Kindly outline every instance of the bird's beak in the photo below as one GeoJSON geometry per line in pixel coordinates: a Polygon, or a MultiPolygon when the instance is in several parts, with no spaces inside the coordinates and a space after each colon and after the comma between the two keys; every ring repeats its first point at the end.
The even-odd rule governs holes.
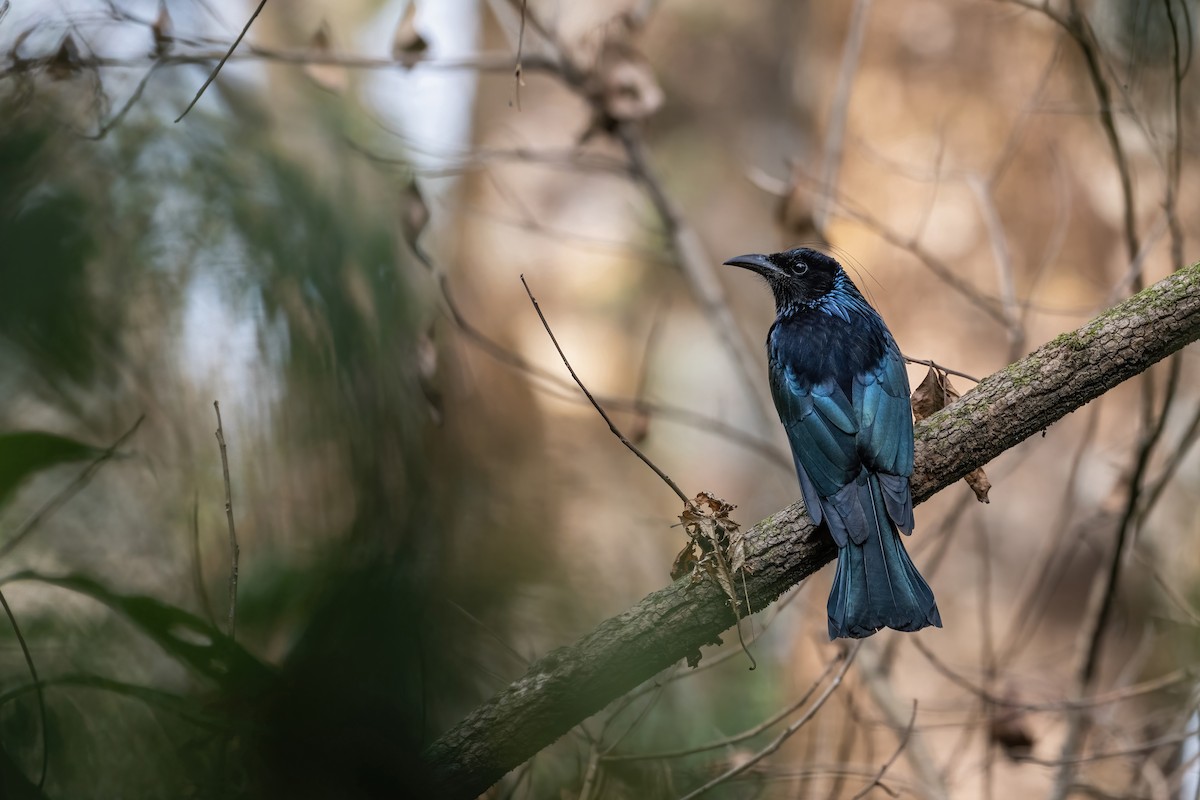
{"type": "Polygon", "coordinates": [[[751,270],[765,277],[768,274],[778,271],[774,264],[769,260],[767,256],[759,254],[749,254],[732,258],[724,262],[724,265],[735,266],[751,270]]]}

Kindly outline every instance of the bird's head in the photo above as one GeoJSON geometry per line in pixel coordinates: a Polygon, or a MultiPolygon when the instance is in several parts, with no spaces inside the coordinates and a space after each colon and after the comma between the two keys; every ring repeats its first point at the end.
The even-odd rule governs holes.
{"type": "Polygon", "coordinates": [[[768,255],[756,254],[743,255],[727,260],[724,264],[748,269],[757,273],[765,279],[773,292],[778,310],[789,308],[811,308],[834,288],[842,271],[838,262],[825,254],[808,248],[796,248],[768,255]]]}

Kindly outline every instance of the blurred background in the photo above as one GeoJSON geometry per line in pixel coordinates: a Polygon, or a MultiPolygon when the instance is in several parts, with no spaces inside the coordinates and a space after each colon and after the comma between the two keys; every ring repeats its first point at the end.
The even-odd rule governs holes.
{"type": "MultiPolygon", "coordinates": [[[[1196,258],[1197,92],[1191,65],[1198,9],[1191,0],[798,2],[466,0],[268,2],[196,106],[176,122],[257,6],[234,0],[0,0],[0,571],[8,621],[0,633],[0,773],[5,797],[409,797],[420,750],[542,656],[665,585],[683,539],[676,496],[623,448],[571,382],[520,282],[523,274],[575,370],[622,430],[690,495],[705,489],[732,503],[745,527],[799,498],[786,443],[767,393],[763,342],[774,313],[767,289],[746,273],[718,266],[730,256],[810,244],[834,253],[885,318],[905,353],[980,379],[1196,258]],[[229,522],[214,402],[219,400],[233,519],[229,522]]],[[[796,703],[845,651],[825,636],[826,568],[744,625],[758,670],[732,644],[601,713],[492,787],[491,798],[677,797],[754,758],[710,797],[1004,797],[1195,798],[1200,764],[1196,703],[1200,366],[1191,347],[988,464],[990,504],[959,483],[920,507],[910,551],[937,594],[945,629],[875,635],[822,706],[796,703]],[[772,755],[761,751],[807,708],[815,713],[772,755]]]]}

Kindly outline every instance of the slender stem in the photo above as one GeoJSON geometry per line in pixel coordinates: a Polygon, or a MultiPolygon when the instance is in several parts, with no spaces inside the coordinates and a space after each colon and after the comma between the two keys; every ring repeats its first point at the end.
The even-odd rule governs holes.
{"type": "Polygon", "coordinates": [[[240,549],[237,541],[232,503],[231,486],[226,443],[223,431],[218,400],[213,402],[218,425],[215,433],[219,446],[222,464],[225,494],[225,505],[230,543],[231,561],[229,590],[228,634],[231,639],[235,639],[236,623],[237,591],[240,549]]]}

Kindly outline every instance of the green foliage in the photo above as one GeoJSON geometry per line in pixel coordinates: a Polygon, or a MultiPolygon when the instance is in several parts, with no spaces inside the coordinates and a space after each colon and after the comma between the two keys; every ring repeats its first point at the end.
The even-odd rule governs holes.
{"type": "MultiPolygon", "coordinates": [[[[386,202],[365,202],[361,173],[327,186],[312,165],[283,152],[279,132],[192,114],[181,129],[131,124],[97,145],[61,135],[53,118],[23,107],[0,133],[0,379],[15,398],[49,407],[84,431],[107,429],[143,409],[150,424],[131,442],[142,474],[108,465],[103,476],[14,551],[3,581],[40,674],[47,705],[48,781],[38,789],[43,722],[33,701],[36,691],[11,631],[0,632],[0,797],[130,797],[393,796],[414,782],[425,729],[426,670],[442,685],[454,682],[452,671],[422,662],[439,641],[415,577],[440,539],[427,531],[432,512],[423,450],[427,413],[409,361],[419,318],[386,202]],[[196,588],[178,580],[170,559],[156,563],[134,548],[137,531],[120,532],[115,522],[132,520],[190,559],[192,551],[176,526],[197,490],[209,501],[222,494],[208,465],[197,479],[192,462],[216,455],[208,422],[185,402],[198,378],[178,357],[183,319],[198,275],[217,286],[234,319],[252,321],[260,350],[254,377],[279,398],[253,426],[224,412],[241,423],[233,440],[236,512],[261,537],[244,564],[237,642],[194,610],[196,588]],[[345,489],[328,515],[293,514],[275,501],[272,467],[314,470],[317,482],[345,489]],[[89,532],[78,544],[67,537],[72,522],[89,532]],[[201,458],[189,449],[195,431],[202,433],[201,458]],[[18,568],[29,554],[39,570],[18,568]],[[159,590],[126,591],[127,582],[159,590]]],[[[0,436],[0,507],[36,472],[107,452],[86,443],[108,434],[69,436],[20,429],[0,436]]],[[[341,149],[326,154],[347,177],[356,169],[341,149]]],[[[199,542],[196,570],[212,563],[199,542]]],[[[213,528],[201,514],[195,535],[213,528]]],[[[367,190],[386,200],[386,186],[367,190]]]]}
{"type": "Polygon", "coordinates": [[[100,455],[105,451],[71,438],[40,431],[20,431],[0,435],[0,509],[5,505],[22,482],[38,472],[60,464],[94,458],[100,455]]]}
{"type": "Polygon", "coordinates": [[[88,267],[97,250],[97,221],[85,186],[50,163],[62,154],[61,144],[36,117],[16,111],[0,97],[0,115],[15,122],[0,129],[0,265],[0,338],[15,344],[43,366],[76,382],[94,378],[97,352],[113,340],[113,322],[89,296],[88,267]]]}

